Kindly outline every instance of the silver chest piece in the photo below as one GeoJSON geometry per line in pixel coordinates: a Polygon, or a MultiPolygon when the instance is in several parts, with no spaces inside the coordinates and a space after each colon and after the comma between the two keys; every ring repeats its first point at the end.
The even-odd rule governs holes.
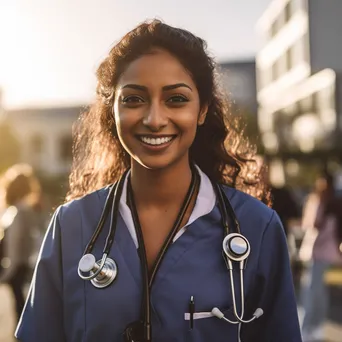
{"type": "Polygon", "coordinates": [[[90,279],[88,278],[90,280],[94,287],[99,288],[104,288],[110,285],[116,278],[118,269],[116,264],[114,260],[110,258],[106,257],[105,261],[101,269],[101,263],[103,263],[102,259],[96,262],[94,255],[90,254],[85,254],[81,259],[79,263],[79,270],[84,274],[90,273],[90,279]],[[100,272],[95,276],[96,277],[91,278],[92,275],[96,275],[94,274],[100,272]]]}
{"type": "Polygon", "coordinates": [[[223,249],[224,253],[228,256],[229,259],[236,261],[242,261],[246,259],[249,255],[250,253],[250,245],[248,241],[243,235],[236,233],[231,233],[233,234],[229,234],[224,238],[223,243],[223,249]]]}

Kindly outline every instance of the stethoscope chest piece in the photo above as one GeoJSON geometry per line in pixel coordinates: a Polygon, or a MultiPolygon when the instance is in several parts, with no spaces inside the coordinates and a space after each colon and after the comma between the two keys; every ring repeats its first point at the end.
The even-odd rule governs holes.
{"type": "Polygon", "coordinates": [[[223,250],[229,259],[236,261],[242,261],[246,259],[249,255],[250,253],[250,245],[247,239],[242,235],[238,233],[231,233],[226,236],[223,241],[223,250]]]}
{"type": "Polygon", "coordinates": [[[99,288],[104,288],[110,285],[116,279],[118,270],[117,266],[114,260],[108,257],[104,254],[101,260],[96,261],[94,255],[90,254],[85,254],[81,259],[79,263],[79,274],[81,278],[86,280],[90,280],[94,287],[99,288]],[[88,273],[90,276],[84,276],[83,273],[88,273]]]}

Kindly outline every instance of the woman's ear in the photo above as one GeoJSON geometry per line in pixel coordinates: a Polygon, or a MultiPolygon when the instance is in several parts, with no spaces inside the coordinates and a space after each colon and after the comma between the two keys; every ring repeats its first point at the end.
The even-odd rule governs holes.
{"type": "Polygon", "coordinates": [[[208,109],[208,105],[203,105],[201,109],[199,114],[198,121],[198,125],[203,125],[205,121],[207,115],[208,109]]]}

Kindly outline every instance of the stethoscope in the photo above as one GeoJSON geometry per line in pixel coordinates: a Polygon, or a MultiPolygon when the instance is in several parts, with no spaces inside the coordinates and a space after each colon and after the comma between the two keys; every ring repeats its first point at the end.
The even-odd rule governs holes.
{"type": "MultiPolygon", "coordinates": [[[[78,266],[78,274],[84,280],[90,280],[93,286],[97,288],[105,288],[114,282],[118,273],[118,268],[116,262],[108,256],[115,237],[120,200],[124,184],[129,170],[127,170],[116,184],[111,186],[98,224],[83,254],[78,266]],[[110,214],[110,228],[106,240],[101,259],[97,261],[91,252],[109,214],[110,214]]],[[[230,320],[216,307],[212,309],[212,315],[231,323],[239,325],[239,336],[242,323],[249,323],[260,317],[263,313],[262,308],[257,308],[250,320],[244,320],[244,270],[250,251],[250,244],[246,237],[241,234],[239,223],[231,204],[220,185],[213,183],[216,194],[224,228],[225,236],[222,243],[223,257],[229,271],[232,295],[233,311],[236,321],[230,320]],[[239,264],[240,277],[241,311],[239,316],[236,302],[233,269],[234,262],[239,264]],[[229,217],[233,220],[236,232],[230,234],[229,217]]],[[[127,189],[127,200],[132,212],[132,216],[137,235],[139,246],[138,250],[141,262],[144,283],[142,306],[143,320],[129,324],[124,333],[126,342],[144,342],[151,341],[151,331],[150,288],[156,273],[167,250],[177,232],[197,187],[199,183],[199,174],[193,167],[193,176],[186,197],[173,227],[162,248],[150,275],[149,274],[142,232],[132,193],[130,178],[128,176],[127,189]]]]}

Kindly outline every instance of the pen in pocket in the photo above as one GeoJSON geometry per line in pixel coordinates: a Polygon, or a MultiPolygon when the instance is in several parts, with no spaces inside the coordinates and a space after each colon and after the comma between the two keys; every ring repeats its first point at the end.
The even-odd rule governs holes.
{"type": "Polygon", "coordinates": [[[189,319],[190,323],[190,328],[192,331],[194,323],[194,319],[195,305],[194,298],[195,297],[191,296],[189,304],[189,308],[190,320],[189,319]]]}

